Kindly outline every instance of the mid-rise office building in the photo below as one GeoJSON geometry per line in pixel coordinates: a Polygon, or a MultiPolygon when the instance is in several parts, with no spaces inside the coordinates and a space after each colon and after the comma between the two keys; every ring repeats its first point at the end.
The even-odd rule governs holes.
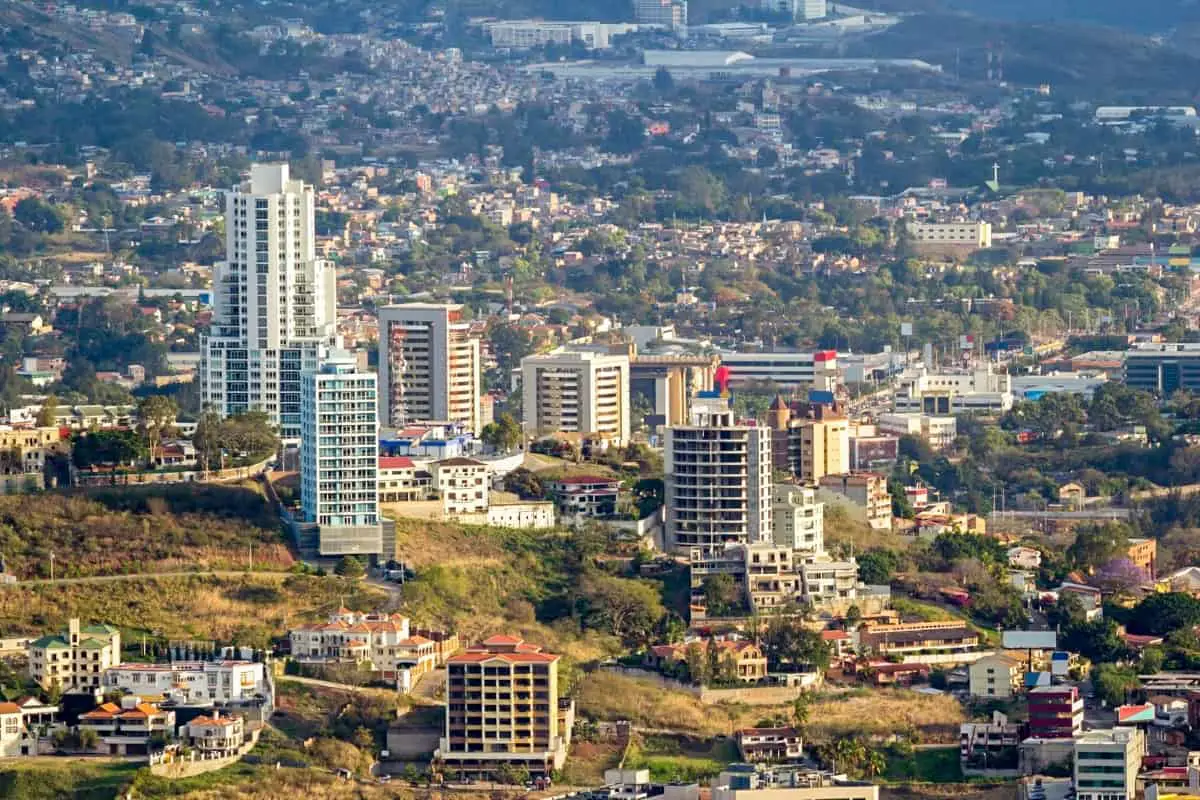
{"type": "Polygon", "coordinates": [[[382,532],[379,515],[378,406],[376,374],[360,371],[352,354],[339,350],[330,350],[317,369],[304,374],[302,379],[301,426],[301,506],[305,523],[316,523],[318,530],[318,549],[321,556],[382,553],[382,532]]]}
{"type": "Polygon", "coordinates": [[[1117,727],[1109,730],[1089,731],[1076,738],[1074,753],[1074,786],[1078,800],[1133,800],[1136,796],[1136,781],[1146,750],[1145,732],[1135,727],[1117,727]]]}
{"type": "Polygon", "coordinates": [[[210,334],[201,339],[200,377],[202,406],[224,416],[250,411],[264,411],[286,440],[300,436],[301,374],[316,368],[319,347],[331,340],[336,297],[334,272],[315,253],[314,188],[290,177],[288,165],[254,164],[248,180],[226,196],[226,259],[215,266],[213,277],[213,320],[210,334]]]}
{"type": "Polygon", "coordinates": [[[1010,377],[1007,373],[995,372],[990,363],[970,371],[933,373],[926,370],[915,371],[901,376],[899,386],[893,398],[893,410],[898,413],[919,413],[929,415],[947,415],[965,413],[980,413],[997,414],[1011,410],[1014,400],[1010,377]]]}
{"type": "Polygon", "coordinates": [[[574,719],[573,702],[558,693],[558,656],[513,636],[494,636],[477,645],[447,659],[446,727],[434,759],[447,769],[469,777],[494,777],[501,768],[525,769],[534,777],[546,776],[564,766],[574,719]]]}
{"type": "Polygon", "coordinates": [[[770,430],[757,424],[737,424],[727,400],[719,398],[700,398],[693,404],[691,425],[668,427],[665,439],[665,474],[666,540],[668,549],[682,553],[698,548],[704,551],[717,551],[728,545],[769,541],[771,537],[771,447],[770,430]]]}
{"type": "Polygon", "coordinates": [[[629,440],[630,430],[630,363],[627,355],[615,355],[591,351],[564,351],[555,353],[528,356],[521,361],[524,423],[525,435],[533,437],[564,433],[575,434],[603,445],[621,446],[629,440]]]}
{"type": "Polygon", "coordinates": [[[480,413],[481,377],[480,340],[472,332],[461,305],[412,303],[385,306],[379,310],[379,375],[380,393],[379,416],[384,425],[401,428],[415,422],[434,420],[461,423],[477,436],[482,428],[480,413]]]}
{"type": "Polygon", "coordinates": [[[929,255],[963,256],[977,250],[991,247],[992,239],[991,223],[985,222],[921,222],[910,220],[905,225],[906,234],[911,239],[914,249],[921,253],[929,255]]]}
{"type": "Polygon", "coordinates": [[[728,370],[729,385],[734,389],[752,384],[772,384],[790,389],[814,390],[831,392],[836,390],[841,378],[836,350],[825,350],[812,352],[791,352],[721,353],[721,362],[728,370]]]}
{"type": "Polygon", "coordinates": [[[1151,392],[1165,398],[1178,390],[1200,392],[1200,343],[1138,343],[1124,354],[1124,382],[1131,387],[1151,392]]]}
{"type": "Polygon", "coordinates": [[[685,29],[688,24],[688,5],[687,0],[635,0],[634,9],[636,21],[641,24],[661,26],[673,30],[685,29]]]}

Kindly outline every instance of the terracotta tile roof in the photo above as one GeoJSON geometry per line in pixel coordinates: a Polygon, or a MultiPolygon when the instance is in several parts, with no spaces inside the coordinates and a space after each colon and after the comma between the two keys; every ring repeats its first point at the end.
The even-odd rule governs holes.
{"type": "Polygon", "coordinates": [[[112,703],[103,703],[95,709],[82,715],[81,718],[86,719],[108,719],[117,715],[121,711],[120,707],[112,703]]]}
{"type": "Polygon", "coordinates": [[[509,635],[495,635],[483,641],[482,645],[486,647],[506,645],[516,645],[521,644],[524,640],[520,637],[509,635]]]}
{"type": "Polygon", "coordinates": [[[413,460],[408,457],[380,457],[379,462],[379,467],[382,470],[395,469],[410,469],[415,467],[413,460]]]}
{"type": "Polygon", "coordinates": [[[18,714],[21,712],[21,708],[17,703],[11,702],[0,702],[0,715],[9,714],[18,714]]]}
{"type": "Polygon", "coordinates": [[[560,656],[543,653],[498,653],[483,651],[470,651],[450,657],[446,663],[453,664],[482,663],[493,660],[500,660],[512,663],[550,663],[558,660],[560,656]]]}

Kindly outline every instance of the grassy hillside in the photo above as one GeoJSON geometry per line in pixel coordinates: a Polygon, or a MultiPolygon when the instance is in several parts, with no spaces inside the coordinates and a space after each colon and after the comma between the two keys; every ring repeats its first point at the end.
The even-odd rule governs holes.
{"type": "Polygon", "coordinates": [[[261,647],[294,624],[323,617],[343,602],[349,607],[368,611],[384,604],[388,597],[380,590],[344,579],[298,575],[249,574],[235,577],[195,576],[161,576],[116,582],[0,587],[0,630],[13,633],[43,633],[64,628],[70,616],[117,625],[131,637],[145,633],[165,639],[192,639],[230,641],[261,647]]]}
{"type": "Polygon", "coordinates": [[[49,577],[50,554],[54,552],[56,578],[198,569],[244,569],[248,566],[249,548],[253,544],[256,568],[286,569],[294,563],[271,508],[255,484],[240,486],[189,486],[101,489],[75,493],[0,496],[0,551],[10,572],[21,578],[49,577]]]}
{"type": "Polygon", "coordinates": [[[417,579],[405,585],[403,609],[421,624],[433,622],[454,627],[466,641],[475,641],[497,632],[514,632],[578,661],[587,661],[618,652],[618,641],[593,630],[584,630],[572,616],[572,593],[577,589],[582,558],[578,536],[558,531],[526,531],[397,520],[397,557],[416,569],[417,579]]]}

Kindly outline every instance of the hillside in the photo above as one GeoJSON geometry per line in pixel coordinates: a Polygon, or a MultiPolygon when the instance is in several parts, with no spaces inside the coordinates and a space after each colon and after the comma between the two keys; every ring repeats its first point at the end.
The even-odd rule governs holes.
{"type": "Polygon", "coordinates": [[[1166,32],[1179,26],[1200,23],[1200,7],[1186,0],[1149,0],[1143,3],[1133,4],[1112,0],[1008,0],[999,3],[988,0],[869,0],[852,5],[890,11],[913,12],[960,11],[992,19],[1016,22],[1053,22],[1076,26],[1082,24],[1109,26],[1129,31],[1147,34],[1166,32]]]}
{"type": "Polygon", "coordinates": [[[176,571],[247,569],[252,545],[256,569],[286,570],[295,563],[287,548],[278,522],[256,483],[242,486],[192,486],[100,489],[66,494],[13,495],[0,497],[0,548],[7,570],[21,579],[49,577],[51,552],[55,557],[55,578],[176,571]]]}

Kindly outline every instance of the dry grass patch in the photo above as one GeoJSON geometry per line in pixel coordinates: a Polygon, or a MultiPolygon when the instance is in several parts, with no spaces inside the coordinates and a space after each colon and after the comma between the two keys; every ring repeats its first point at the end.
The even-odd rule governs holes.
{"type": "Polygon", "coordinates": [[[813,740],[831,740],[850,735],[886,736],[907,731],[914,731],[923,743],[956,741],[960,724],[968,719],[961,704],[950,695],[929,695],[906,690],[857,690],[845,693],[819,695],[810,711],[809,732],[813,740]]]}
{"type": "Polygon", "coordinates": [[[236,577],[196,576],[158,576],[115,582],[0,587],[0,629],[21,633],[40,633],[62,629],[71,617],[113,624],[129,631],[144,631],[161,638],[230,641],[261,647],[293,625],[322,618],[344,601],[348,607],[366,610],[382,606],[388,595],[377,589],[341,578],[250,573],[236,577]]]}

